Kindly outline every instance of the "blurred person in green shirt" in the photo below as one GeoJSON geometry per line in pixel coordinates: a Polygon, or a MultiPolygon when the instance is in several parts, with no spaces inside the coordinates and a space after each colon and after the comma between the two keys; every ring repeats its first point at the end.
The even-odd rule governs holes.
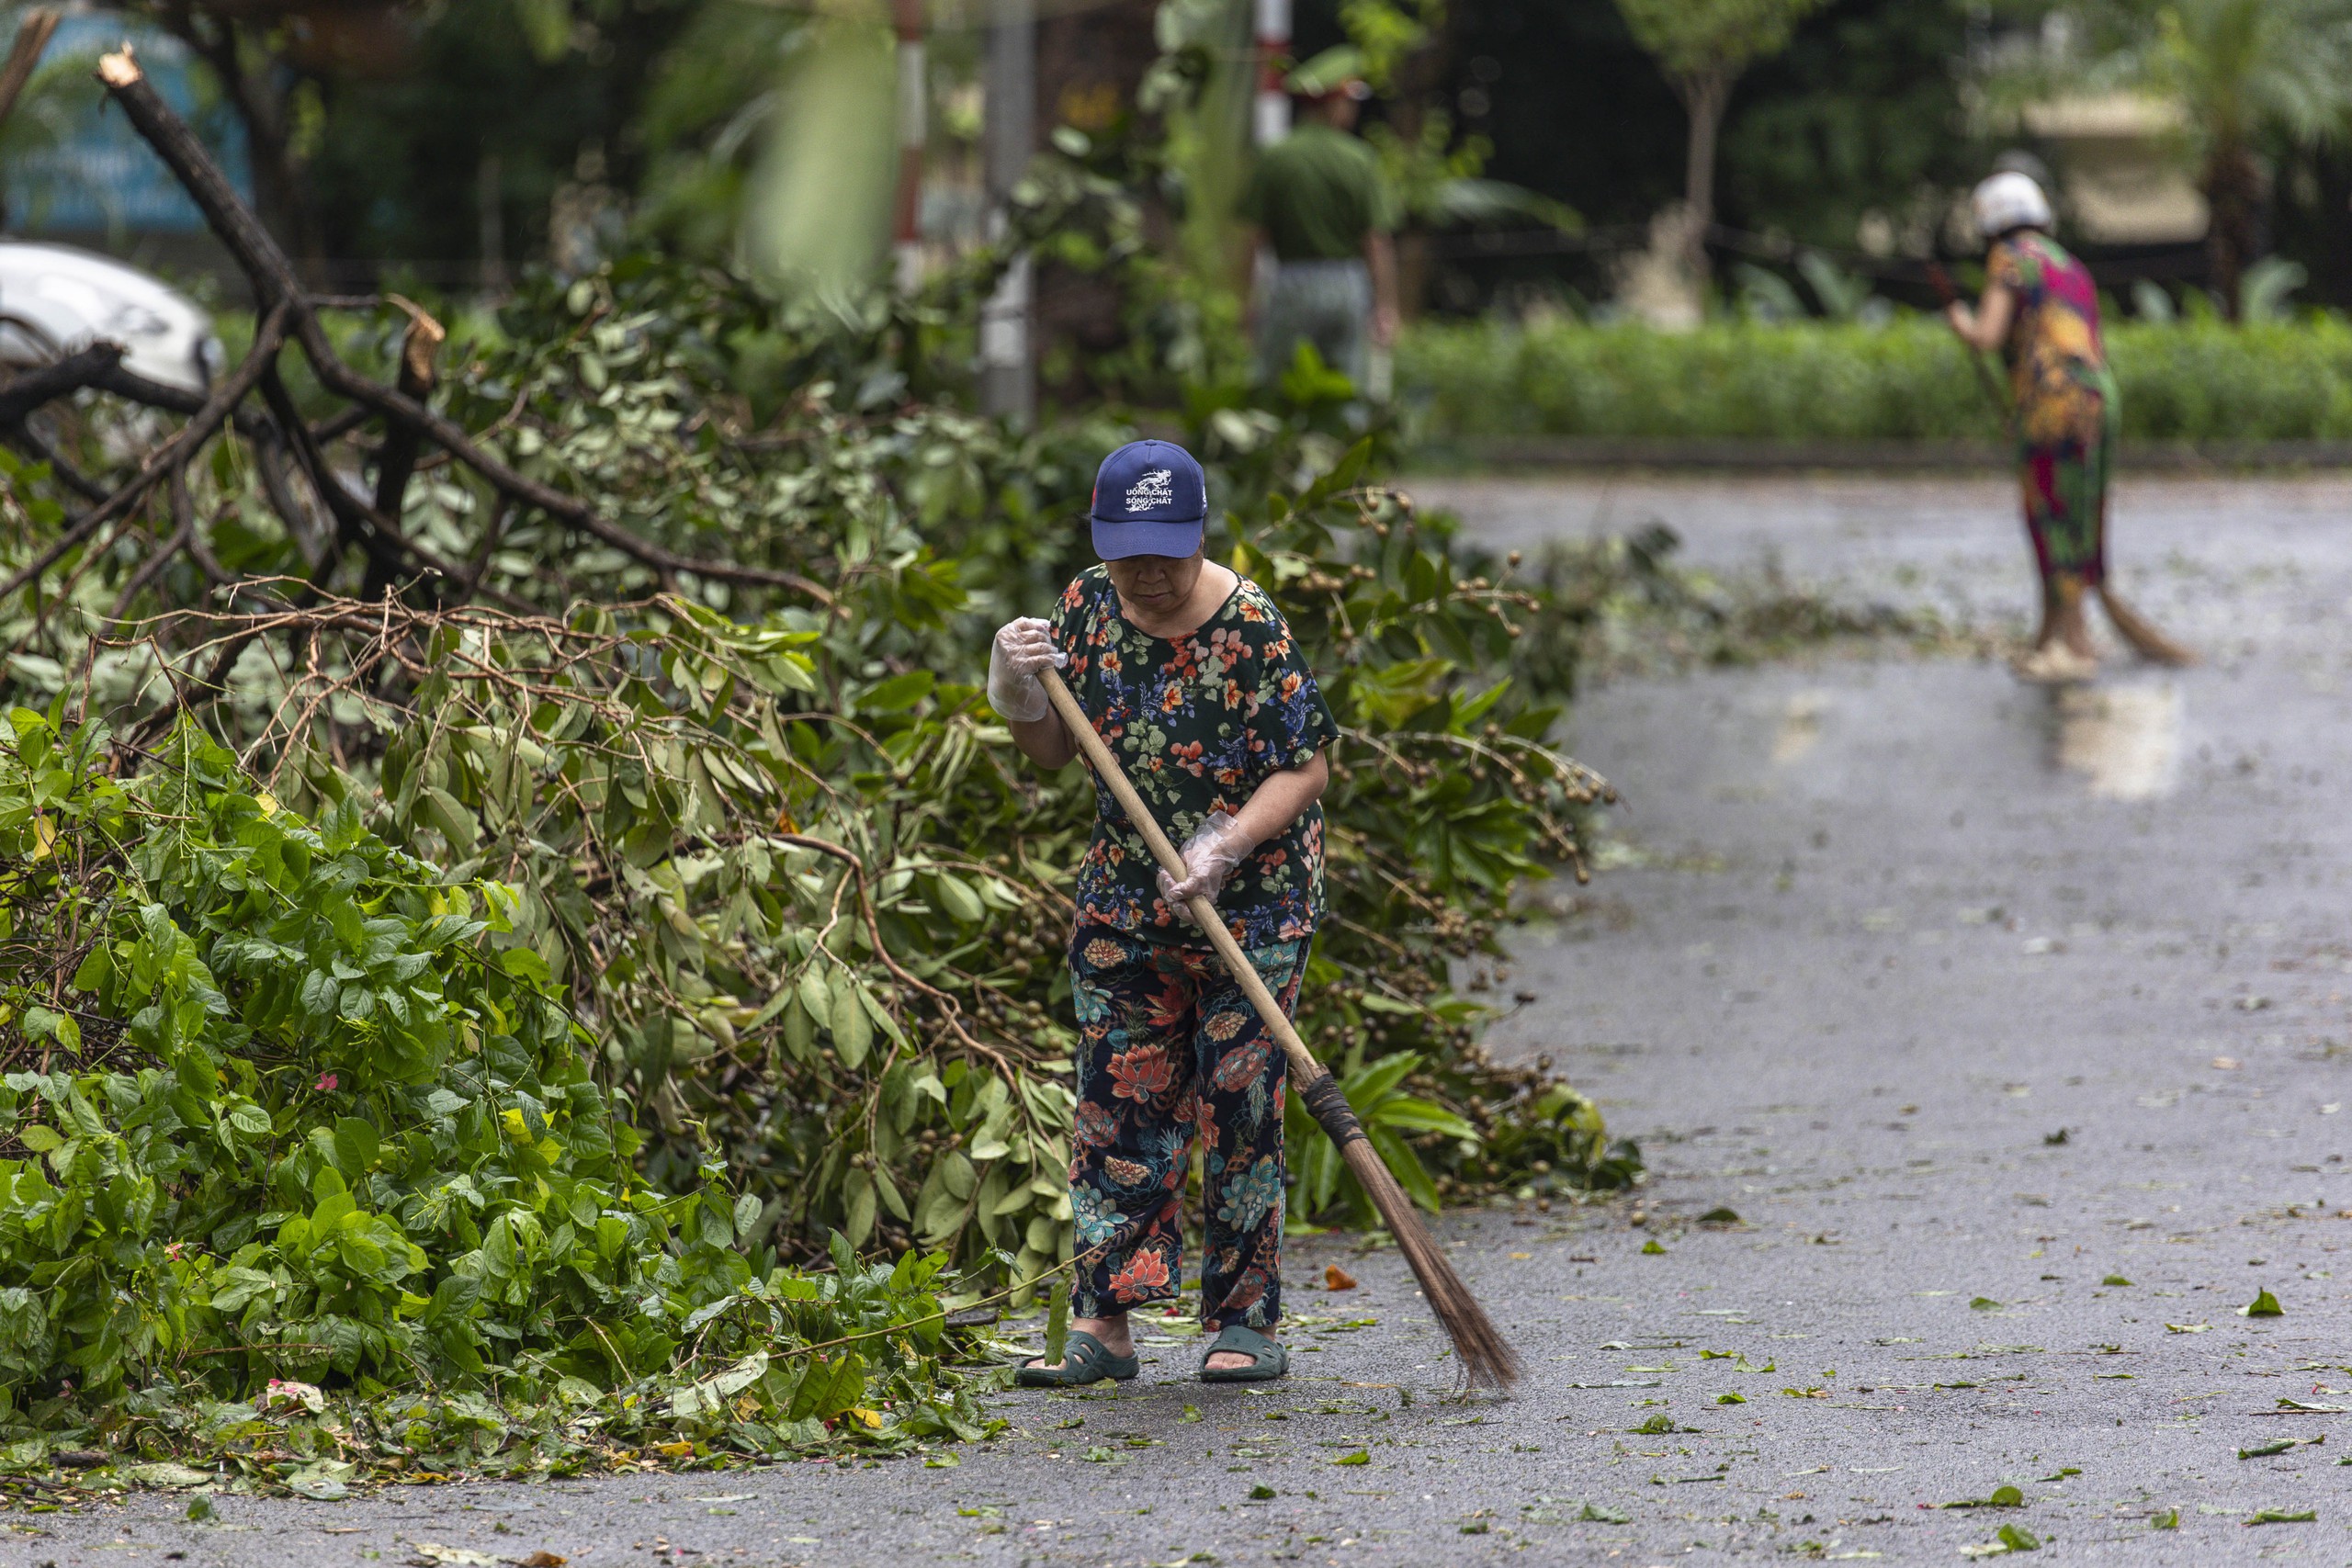
{"type": "Polygon", "coordinates": [[[1250,226],[1252,254],[1271,254],[1272,267],[1253,309],[1261,376],[1275,381],[1292,366],[1300,341],[1312,344],[1324,362],[1367,390],[1373,348],[1385,350],[1396,336],[1398,319],[1392,231],[1396,224],[1396,202],[1373,150],[1351,133],[1368,89],[1345,62],[1324,57],[1295,72],[1288,85],[1303,103],[1305,120],[1285,138],[1262,152],[1238,202],[1238,215],[1250,226]]]}

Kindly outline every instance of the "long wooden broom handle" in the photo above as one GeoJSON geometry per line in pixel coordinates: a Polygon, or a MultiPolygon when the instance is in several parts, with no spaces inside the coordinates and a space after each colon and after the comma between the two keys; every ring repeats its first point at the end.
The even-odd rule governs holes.
{"type": "MultiPolygon", "coordinates": [[[[1189,872],[1185,863],[1140,797],[1057,672],[1049,666],[1038,677],[1053,706],[1095,773],[1102,779],[1162,868],[1180,882],[1189,872]]],[[[1302,1094],[1329,1070],[1312,1055],[1277,1000],[1206,897],[1196,897],[1189,901],[1189,910],[1266,1025],[1280,1043],[1291,1065],[1295,1086],[1302,1094]]]]}
{"type": "MultiPolygon", "coordinates": [[[[1305,1109],[1325,1132],[1387,1226],[1453,1346],[1469,1380],[1506,1387],[1519,1376],[1518,1359],[1438,1247],[1353,1113],[1336,1077],[1310,1054],[1277,1001],[1207,898],[1193,897],[1187,907],[1269,1030],[1282,1044],[1291,1070],[1290,1084],[1305,1109]]],[[[1186,874],[1183,862],[1057,672],[1049,667],[1038,673],[1050,703],[1091,767],[1105,784],[1164,869],[1174,878],[1186,874]]]]}
{"type": "MultiPolygon", "coordinates": [[[[2015,438],[2015,414],[1982,354],[1972,345],[1963,344],[1963,350],[1971,364],[1977,382],[2001,422],[2006,434],[2015,438]]],[[[1961,300],[1962,296],[1949,275],[1939,264],[1931,261],[1927,264],[1927,276],[1941,304],[1947,307],[1961,300]]]]}

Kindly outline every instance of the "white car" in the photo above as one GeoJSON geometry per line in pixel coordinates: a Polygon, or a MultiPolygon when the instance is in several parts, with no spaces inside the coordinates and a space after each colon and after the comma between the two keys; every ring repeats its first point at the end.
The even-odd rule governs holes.
{"type": "Polygon", "coordinates": [[[54,244],[0,240],[0,365],[19,368],[44,364],[102,339],[124,347],[123,368],[154,382],[200,395],[222,367],[224,352],[208,314],[192,301],[158,280],[111,257],[54,244]]]}

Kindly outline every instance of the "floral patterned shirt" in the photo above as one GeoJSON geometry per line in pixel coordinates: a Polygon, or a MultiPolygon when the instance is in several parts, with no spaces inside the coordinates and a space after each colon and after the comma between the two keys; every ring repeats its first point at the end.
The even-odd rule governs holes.
{"type": "Polygon", "coordinates": [[[2097,429],[2104,403],[2113,400],[2113,385],[2105,363],[2096,285],[2085,265],[2047,235],[2029,231],[1994,243],[1986,260],[1987,283],[2012,290],[2016,313],[2005,350],[2009,360],[2020,435],[2030,445],[2065,440],[2097,429]]]}
{"type": "MultiPolygon", "coordinates": [[[[1338,737],[1336,724],[1280,613],[1261,588],[1244,578],[1208,621],[1180,640],[1154,637],[1125,619],[1106,570],[1098,564],[1069,584],[1057,608],[1054,637],[1070,659],[1064,674],[1076,698],[1170,840],[1181,847],[1214,811],[1238,814],[1268,774],[1305,764],[1338,737]]],[[[1317,804],[1254,850],[1231,874],[1216,901],[1237,942],[1246,949],[1310,936],[1323,911],[1323,816],[1317,804]]],[[[1201,946],[1202,934],[1158,897],[1156,862],[1105,785],[1097,780],[1097,821],[1079,878],[1077,917],[1157,940],[1201,946]]]]}

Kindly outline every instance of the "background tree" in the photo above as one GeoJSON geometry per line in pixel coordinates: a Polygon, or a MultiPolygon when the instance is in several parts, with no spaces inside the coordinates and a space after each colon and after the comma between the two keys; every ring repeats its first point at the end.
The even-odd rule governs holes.
{"type": "Polygon", "coordinates": [[[1705,235],[1713,221],[1717,142],[1732,88],[1751,63],[1785,49],[1801,20],[1822,4],[1822,0],[1616,0],[1634,39],[1656,60],[1685,107],[1690,121],[1685,166],[1686,264],[1692,279],[1706,274],[1705,235]]]}
{"type": "Polygon", "coordinates": [[[2208,237],[2209,281],[2223,310],[2236,317],[2246,266],[2262,253],[2269,183],[2263,152],[2317,146],[2338,138],[2352,107],[2352,4],[2339,0],[2123,0],[2086,13],[2092,51],[2091,75],[2161,95],[2179,104],[2188,122],[2187,140],[2211,216],[2208,237]]]}
{"type": "MultiPolygon", "coordinates": [[[[322,83],[324,110],[306,189],[331,257],[361,263],[355,284],[370,272],[416,272],[445,287],[513,272],[543,254],[551,199],[589,148],[602,152],[612,185],[636,188],[662,140],[646,107],[657,71],[673,57],[683,29],[707,13],[741,14],[753,8],[687,0],[560,6],[561,33],[542,17],[537,34],[525,18],[537,13],[513,0],[449,0],[416,15],[411,41],[397,71],[330,75],[322,83]]],[[[732,39],[735,50],[757,58],[767,39],[747,27],[732,39]]]]}
{"type": "Polygon", "coordinates": [[[1720,222],[1742,229],[1783,231],[1797,242],[1835,249],[1856,248],[1866,219],[1879,214],[1906,254],[1928,246],[1957,194],[1982,176],[1990,149],[1965,130],[1962,76],[1952,65],[1965,51],[1971,14],[1964,0],[1932,0],[1926,4],[1883,0],[1838,0],[1805,18],[1786,49],[1743,74],[1722,133],[1715,202],[1720,222]]]}
{"type": "Polygon", "coordinates": [[[330,260],[360,262],[345,282],[364,284],[381,261],[452,263],[514,231],[519,246],[535,246],[550,196],[584,147],[611,152],[633,174],[631,124],[650,70],[695,0],[120,0],[120,9],[149,19],[188,45],[244,132],[258,212],[314,282],[326,280],[330,260]]]}

